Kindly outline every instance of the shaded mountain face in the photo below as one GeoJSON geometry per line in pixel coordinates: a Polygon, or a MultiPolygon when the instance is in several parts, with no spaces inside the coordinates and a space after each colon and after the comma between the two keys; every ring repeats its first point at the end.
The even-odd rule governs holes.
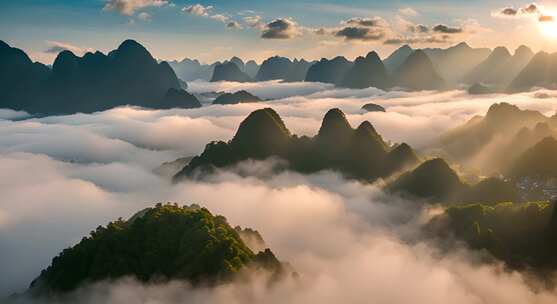
{"type": "Polygon", "coordinates": [[[431,61],[424,51],[417,50],[412,53],[393,75],[392,81],[393,85],[402,87],[411,90],[437,90],[445,87],[445,82],[437,73],[431,61]]]}
{"type": "Polygon", "coordinates": [[[472,85],[467,90],[470,95],[478,95],[491,94],[495,93],[495,92],[494,88],[478,83],[476,83],[472,85]]]}
{"type": "Polygon", "coordinates": [[[291,61],[290,59],[283,57],[276,56],[267,59],[262,63],[258,72],[255,78],[258,81],[278,80],[279,79],[286,81],[302,81],[306,78],[307,72],[312,63],[302,60],[298,61],[298,60],[291,61]]]}
{"type": "Polygon", "coordinates": [[[305,81],[318,82],[328,83],[335,84],[339,84],[342,79],[349,69],[352,67],[353,63],[349,61],[344,57],[338,56],[331,60],[328,60],[324,58],[319,61],[315,63],[309,68],[306,76],[305,81]]]}
{"type": "Polygon", "coordinates": [[[496,258],[501,260],[511,269],[532,271],[546,278],[557,269],[555,258],[557,251],[555,244],[556,228],[555,203],[537,202],[535,203],[503,203],[493,206],[481,204],[475,204],[455,206],[446,209],[445,212],[433,218],[427,225],[427,230],[436,236],[443,237],[451,235],[466,242],[473,249],[482,249],[487,251],[496,258]]]}
{"type": "Polygon", "coordinates": [[[465,185],[460,179],[458,175],[449,166],[443,159],[437,158],[423,163],[414,170],[406,173],[402,175],[392,183],[388,187],[390,191],[413,197],[425,199],[431,199],[435,201],[445,201],[450,200],[465,189],[465,185]]]}
{"type": "Polygon", "coordinates": [[[535,87],[553,88],[557,87],[557,53],[549,54],[545,52],[538,52],[513,80],[507,89],[509,93],[527,91],[535,87]]]}
{"type": "Polygon", "coordinates": [[[355,131],[346,120],[344,113],[338,109],[330,109],[325,116],[318,134],[314,138],[292,136],[280,117],[274,110],[268,108],[252,112],[241,124],[234,138],[229,142],[213,142],[207,145],[203,153],[195,158],[180,172],[175,176],[174,180],[179,181],[185,178],[195,177],[199,173],[203,174],[212,172],[214,169],[227,167],[248,159],[263,159],[274,157],[287,161],[290,169],[298,172],[309,173],[325,170],[333,170],[338,171],[350,178],[372,181],[378,178],[388,176],[395,172],[417,164],[419,160],[415,153],[409,146],[404,144],[393,148],[386,143],[369,122],[364,122],[355,131]]]}
{"type": "MultiPolygon", "coordinates": [[[[241,82],[248,82],[253,81],[246,73],[242,72],[236,63],[231,61],[226,63],[221,64],[217,64],[214,69],[213,75],[210,82],[224,81],[241,82]]],[[[243,61],[242,64],[243,67],[243,61]]]]}
{"type": "Polygon", "coordinates": [[[383,61],[386,69],[387,69],[388,73],[391,74],[395,72],[414,51],[410,46],[406,45],[404,45],[396,50],[383,61]]]}
{"type": "Polygon", "coordinates": [[[364,110],[368,112],[386,112],[385,108],[383,106],[376,104],[372,103],[368,103],[363,106],[362,105],[362,110],[364,110]]]}
{"type": "Polygon", "coordinates": [[[463,81],[467,83],[479,82],[492,85],[501,86],[507,86],[512,80],[525,66],[529,62],[533,56],[532,51],[525,46],[521,46],[516,50],[514,55],[511,55],[507,49],[503,47],[499,47],[493,50],[489,57],[473,69],[469,74],[464,77],[463,81]]]}
{"type": "Polygon", "coordinates": [[[199,100],[193,95],[184,90],[182,90],[171,88],[167,92],[161,102],[153,105],[155,108],[160,109],[183,108],[185,109],[198,108],[202,106],[199,100]]]}
{"type": "Polygon", "coordinates": [[[244,90],[242,90],[234,93],[225,93],[216,98],[213,102],[213,104],[219,104],[223,105],[230,104],[247,103],[258,102],[262,100],[258,97],[244,90]]]}
{"type": "Polygon", "coordinates": [[[0,40],[0,108],[8,108],[20,110],[28,108],[33,103],[33,99],[36,94],[38,89],[37,84],[45,81],[49,76],[51,72],[49,68],[42,64],[32,62],[25,52],[19,49],[12,47],[0,40]]]}
{"type": "MultiPolygon", "coordinates": [[[[27,87],[27,92],[20,94],[10,102],[3,100],[0,107],[8,107],[18,110],[23,110],[33,113],[51,114],[101,111],[121,105],[131,105],[147,107],[154,107],[162,100],[169,89],[180,89],[180,84],[174,72],[166,62],[158,63],[143,46],[133,40],[126,40],[115,50],[106,55],[99,52],[86,54],[82,57],[78,57],[69,51],[63,51],[57,57],[50,71],[44,75],[36,76],[35,79],[41,78],[31,87],[27,87]]],[[[5,70],[1,73],[22,73],[15,71],[5,70]]]]}
{"type": "Polygon", "coordinates": [[[527,177],[538,180],[542,180],[557,179],[557,140],[552,137],[546,137],[538,143],[521,154],[514,162],[514,164],[509,173],[510,176],[516,179],[527,177]]]}
{"type": "Polygon", "coordinates": [[[471,70],[488,57],[491,52],[490,49],[484,48],[473,48],[463,42],[446,49],[425,49],[423,50],[428,56],[432,62],[435,69],[441,78],[442,78],[450,85],[459,83],[465,75],[467,75],[471,70]]]}
{"type": "Polygon", "coordinates": [[[502,202],[515,201],[520,200],[518,189],[513,183],[496,178],[487,178],[472,186],[462,181],[457,173],[442,159],[437,158],[423,163],[415,169],[403,174],[387,186],[388,191],[413,199],[421,199],[431,203],[486,203],[493,204],[502,202]]]}
{"type": "Polygon", "coordinates": [[[251,60],[247,62],[246,62],[244,66],[243,72],[247,74],[250,78],[254,79],[256,76],[259,69],[259,66],[255,61],[251,60]]]}
{"type": "Polygon", "coordinates": [[[100,226],[76,245],[63,251],[52,260],[52,264],[41,272],[40,276],[31,283],[29,293],[35,296],[50,296],[63,294],[74,290],[82,284],[131,276],[143,282],[155,280],[186,280],[193,284],[219,283],[249,266],[265,269],[274,272],[281,272],[282,266],[269,249],[256,254],[243,242],[236,230],[230,226],[224,217],[211,214],[208,210],[195,205],[181,207],[177,205],[159,204],[152,208],[142,210],[126,221],[120,219],[105,226],[100,226]]]}
{"type": "Polygon", "coordinates": [[[376,52],[370,52],[365,58],[359,57],[356,59],[352,67],[347,71],[340,84],[343,87],[360,89],[364,88],[373,87],[384,89],[390,85],[390,81],[385,67],[376,52]]]}
{"type": "MultiPolygon", "coordinates": [[[[536,111],[522,110],[515,106],[507,103],[501,103],[497,104],[493,104],[489,109],[485,117],[475,117],[465,124],[442,135],[441,142],[443,149],[456,159],[460,161],[465,161],[475,157],[496,138],[511,140],[521,129],[525,128],[529,129],[534,128],[536,124],[546,122],[551,123],[552,119],[547,117],[536,111]]],[[[518,150],[521,145],[515,145],[510,150],[503,152],[491,151],[497,158],[504,154],[513,154],[512,152],[518,150]]],[[[502,141],[499,145],[504,149],[508,148],[502,141]]],[[[483,154],[487,158],[487,152],[483,154]]]]}

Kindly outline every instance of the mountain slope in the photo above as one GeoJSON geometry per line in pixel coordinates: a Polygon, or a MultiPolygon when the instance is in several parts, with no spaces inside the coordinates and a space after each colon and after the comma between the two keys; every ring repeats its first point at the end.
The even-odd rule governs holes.
{"type": "Polygon", "coordinates": [[[373,87],[384,89],[390,85],[389,77],[386,69],[376,52],[371,52],[365,57],[358,57],[355,61],[352,67],[348,70],[340,83],[341,86],[349,88],[355,88],[359,89],[373,87]]]}
{"type": "MultiPolygon", "coordinates": [[[[25,87],[26,92],[18,92],[18,103],[9,105],[7,100],[0,100],[0,107],[8,107],[33,113],[52,114],[59,114],[100,111],[123,105],[133,105],[145,107],[156,107],[157,103],[163,100],[165,95],[169,89],[180,89],[180,83],[174,72],[166,62],[158,63],[143,46],[132,40],[126,40],[115,50],[106,55],[99,52],[85,54],[82,58],[69,51],[64,51],[57,55],[51,70],[46,71],[38,65],[30,64],[24,58],[20,62],[26,62],[24,66],[38,67],[39,73],[32,73],[38,76],[24,76],[31,80],[39,80],[29,87],[25,87]]],[[[2,75],[15,75],[28,68],[21,69],[15,64],[5,66],[6,70],[1,71],[2,75]]],[[[2,43],[0,56],[8,55],[8,61],[13,52],[2,43]]],[[[0,59],[1,63],[7,59],[0,59]]]]}
{"type": "Polygon", "coordinates": [[[159,204],[153,208],[149,208],[139,212],[126,221],[120,219],[110,223],[105,227],[99,227],[73,247],[66,249],[52,260],[52,264],[31,284],[30,291],[34,296],[62,294],[74,290],[83,284],[131,276],[143,282],[155,280],[186,280],[193,284],[215,283],[228,278],[242,269],[251,265],[267,269],[273,272],[281,270],[281,265],[269,250],[256,254],[250,250],[237,233],[222,216],[214,216],[208,210],[194,205],[190,206],[166,205],[159,204]]]}
{"type": "Polygon", "coordinates": [[[545,52],[538,52],[513,80],[507,89],[507,91],[511,93],[516,92],[527,91],[536,86],[549,88],[553,88],[557,87],[557,53],[550,54],[545,52]]]}
{"type": "Polygon", "coordinates": [[[435,90],[445,88],[445,82],[436,71],[431,61],[424,51],[416,50],[411,54],[393,75],[393,85],[412,90],[435,90]]]}
{"type": "MultiPolygon", "coordinates": [[[[221,64],[217,64],[214,68],[213,75],[210,81],[213,82],[223,81],[242,82],[248,82],[253,81],[246,73],[242,72],[237,63],[231,61],[226,63],[221,64]]],[[[243,62],[241,64],[243,67],[243,62]]]]}
{"type": "Polygon", "coordinates": [[[414,152],[409,146],[404,144],[392,149],[369,122],[364,122],[355,130],[350,126],[343,112],[338,109],[332,109],[327,112],[317,135],[313,138],[296,136],[291,134],[280,117],[274,110],[267,108],[252,112],[240,125],[236,134],[230,142],[213,142],[208,144],[202,154],[196,157],[180,172],[174,177],[174,181],[190,178],[209,173],[218,168],[226,168],[248,159],[264,159],[272,157],[279,158],[288,162],[288,169],[304,173],[311,173],[323,170],[332,170],[337,171],[350,178],[372,181],[382,177],[386,177],[399,170],[417,164],[419,160],[414,152]]]}
{"type": "Polygon", "coordinates": [[[344,57],[339,56],[329,60],[324,58],[319,61],[315,63],[308,69],[305,81],[329,83],[334,84],[338,84],[342,79],[347,72],[352,66],[353,64],[344,57]]]}

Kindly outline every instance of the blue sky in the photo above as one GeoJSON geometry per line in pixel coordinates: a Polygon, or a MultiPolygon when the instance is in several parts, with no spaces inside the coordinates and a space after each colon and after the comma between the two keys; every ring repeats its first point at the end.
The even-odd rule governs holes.
{"type": "Polygon", "coordinates": [[[540,23],[537,19],[542,15],[553,15],[552,1],[538,1],[536,13],[522,14],[520,9],[528,6],[531,2],[519,1],[420,1],[416,0],[398,1],[330,0],[326,1],[308,0],[257,1],[239,0],[187,1],[179,0],[20,0],[0,2],[0,39],[25,50],[33,59],[48,63],[54,59],[56,49],[67,48],[77,53],[93,49],[108,51],[116,47],[124,39],[133,38],[145,45],[156,57],[161,59],[198,58],[205,62],[237,56],[259,60],[274,54],[312,59],[342,55],[352,58],[374,49],[384,56],[400,46],[385,41],[409,42],[417,47],[445,47],[464,40],[477,47],[492,47],[503,45],[513,49],[524,43],[536,50],[556,51],[557,25],[555,21],[540,23]],[[268,36],[278,39],[265,39],[263,34],[276,18],[282,22],[274,25],[288,27],[283,31],[274,28],[268,36]],[[357,27],[356,34],[367,33],[363,36],[341,35],[346,27],[357,27]],[[518,14],[511,16],[497,15],[503,8],[514,8],[518,14]],[[442,25],[452,33],[434,30],[436,25],[442,25]],[[423,25],[427,32],[415,32],[416,25],[423,25]],[[246,22],[246,17],[258,20],[257,24],[246,22]],[[321,34],[315,34],[321,28],[321,34]]]}

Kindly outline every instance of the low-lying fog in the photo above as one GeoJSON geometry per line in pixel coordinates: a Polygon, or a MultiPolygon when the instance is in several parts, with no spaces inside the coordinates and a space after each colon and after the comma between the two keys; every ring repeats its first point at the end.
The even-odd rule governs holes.
{"type": "MultiPolygon", "coordinates": [[[[466,121],[475,115],[483,115],[492,103],[504,101],[552,115],[557,106],[557,92],[543,91],[554,97],[537,99],[536,94],[471,96],[462,91],[409,93],[367,89],[361,90],[335,89],[326,84],[268,82],[253,84],[191,82],[190,89],[194,93],[247,90],[270,102],[224,106],[207,106],[199,109],[158,111],[133,108],[119,108],[99,113],[37,118],[30,118],[24,113],[0,109],[0,270],[0,297],[24,290],[57,253],[78,241],[96,227],[119,217],[127,218],[137,211],[158,202],[198,203],[214,213],[226,216],[230,223],[257,229],[280,259],[291,263],[300,275],[299,281],[286,280],[270,287],[257,283],[232,283],[212,289],[192,289],[179,282],[146,286],[127,280],[88,286],[75,295],[85,303],[174,303],[179,302],[246,303],[556,303],[557,293],[548,291],[537,292],[527,283],[523,274],[503,272],[500,265],[477,264],[474,253],[464,250],[447,254],[439,252],[434,245],[421,240],[417,229],[428,212],[413,210],[412,203],[386,196],[375,186],[345,180],[331,171],[308,176],[286,172],[271,178],[243,178],[233,172],[223,172],[204,182],[188,182],[175,185],[151,172],[163,162],[200,153],[209,141],[231,139],[240,121],[257,108],[274,107],[294,134],[315,135],[327,109],[339,107],[354,127],[368,119],[386,139],[395,142],[407,142],[417,148],[428,148],[441,133],[466,121]],[[367,113],[359,108],[369,101],[386,107],[387,113],[367,113]],[[403,227],[398,221],[415,213],[422,214],[403,227]]],[[[265,170],[269,162],[248,162],[240,165],[252,170],[265,170]]]]}

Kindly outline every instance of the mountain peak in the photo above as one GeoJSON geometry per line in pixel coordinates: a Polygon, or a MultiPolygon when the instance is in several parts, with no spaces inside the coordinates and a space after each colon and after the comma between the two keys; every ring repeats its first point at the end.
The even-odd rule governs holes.
{"type": "Polygon", "coordinates": [[[127,39],[120,44],[116,51],[118,55],[129,60],[136,60],[141,61],[147,59],[154,60],[154,59],[146,48],[135,40],[127,39]]]}
{"type": "Polygon", "coordinates": [[[53,69],[52,67],[53,72],[57,74],[60,72],[65,73],[69,72],[75,68],[77,67],[77,65],[78,57],[72,52],[68,50],[64,50],[58,54],[53,64],[53,69]]]}
{"type": "Polygon", "coordinates": [[[251,81],[251,79],[248,75],[241,71],[237,62],[230,61],[221,64],[217,64],[214,68],[212,77],[210,82],[224,81],[247,82],[251,81]]]}
{"type": "Polygon", "coordinates": [[[273,155],[282,155],[286,148],[286,145],[290,137],[290,132],[278,114],[271,108],[264,108],[252,112],[240,125],[234,137],[231,142],[231,146],[239,152],[243,156],[259,158],[264,158],[273,155]]]}
{"type": "Polygon", "coordinates": [[[522,45],[516,49],[514,55],[515,56],[530,58],[530,57],[534,56],[534,54],[532,50],[528,47],[524,45],[522,45]]]}
{"type": "Polygon", "coordinates": [[[140,43],[132,39],[126,39],[119,45],[118,49],[127,49],[140,48],[144,48],[140,43]]]}
{"type": "Polygon", "coordinates": [[[369,52],[366,56],[366,60],[381,61],[380,57],[379,56],[375,51],[373,51],[369,52]]]}
{"type": "Polygon", "coordinates": [[[458,44],[454,46],[454,48],[463,49],[471,49],[471,48],[467,43],[463,41],[458,44]]]}
{"type": "Polygon", "coordinates": [[[322,123],[321,127],[318,133],[318,137],[325,137],[327,138],[339,136],[348,136],[352,130],[352,129],[346,118],[344,113],[338,108],[333,108],[328,111],[324,117],[322,123]]]}
{"type": "Polygon", "coordinates": [[[507,48],[502,46],[499,46],[494,49],[492,53],[493,56],[506,56],[510,57],[511,55],[507,48]]]}
{"type": "Polygon", "coordinates": [[[357,131],[370,133],[375,134],[379,134],[370,122],[366,120],[367,121],[364,121],[358,126],[357,131]]]}
{"type": "Polygon", "coordinates": [[[521,111],[516,105],[511,104],[504,102],[500,102],[502,103],[495,103],[489,107],[486,117],[487,119],[497,117],[507,116],[507,115],[511,114],[511,115],[521,111]]]}

